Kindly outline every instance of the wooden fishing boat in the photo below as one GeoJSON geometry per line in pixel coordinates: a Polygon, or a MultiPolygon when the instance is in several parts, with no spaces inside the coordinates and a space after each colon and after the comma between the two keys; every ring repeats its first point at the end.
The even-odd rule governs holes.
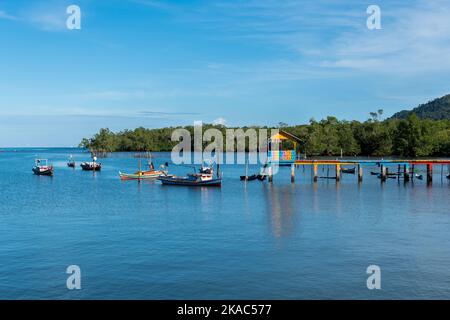
{"type": "Polygon", "coordinates": [[[160,176],[162,175],[169,176],[167,170],[151,170],[147,171],[138,171],[132,174],[124,173],[123,173],[119,171],[119,175],[121,180],[138,180],[155,179],[160,176]]]}
{"type": "Polygon", "coordinates": [[[68,161],[67,164],[68,167],[75,168],[76,166],[76,164],[72,156],[70,156],[68,161]]]}
{"type": "Polygon", "coordinates": [[[449,174],[445,176],[447,177],[445,178],[450,179],[450,174],[449,174]]]}
{"type": "MultiPolygon", "coordinates": [[[[393,179],[397,179],[397,177],[392,175],[386,175],[386,178],[393,179]]],[[[381,179],[382,177],[382,176],[379,172],[377,175],[377,178],[381,179]]]]}
{"type": "Polygon", "coordinates": [[[420,179],[418,180],[423,180],[423,175],[421,174],[415,174],[415,178],[420,179]]]}
{"type": "Polygon", "coordinates": [[[84,162],[80,164],[80,165],[83,170],[90,171],[100,171],[101,169],[101,163],[91,162],[84,162]]]}
{"type": "Polygon", "coordinates": [[[219,167],[217,164],[217,176],[218,177],[214,178],[214,171],[212,166],[208,167],[201,167],[198,173],[191,173],[184,177],[180,177],[173,175],[162,175],[156,178],[164,185],[187,186],[212,186],[221,187],[222,178],[219,174],[219,167]]]}
{"type": "Polygon", "coordinates": [[[258,176],[255,174],[248,176],[240,176],[240,180],[243,181],[251,181],[256,180],[258,176]]]}
{"type": "Polygon", "coordinates": [[[341,171],[342,173],[349,174],[355,174],[356,170],[356,168],[354,167],[352,168],[342,168],[341,171]]]}
{"type": "Polygon", "coordinates": [[[52,165],[48,165],[48,160],[46,159],[36,159],[35,161],[35,165],[32,170],[36,175],[43,175],[52,176],[53,174],[54,169],[52,165]]]}
{"type": "Polygon", "coordinates": [[[138,171],[136,172],[131,174],[127,173],[123,173],[119,171],[119,175],[121,180],[139,180],[154,179],[161,175],[169,176],[168,175],[168,169],[167,171],[168,164],[167,162],[163,165],[160,166],[160,170],[155,170],[155,169],[152,162],[148,162],[149,170],[145,171],[141,171],[141,160],[139,159],[138,171]]]}
{"type": "Polygon", "coordinates": [[[267,175],[265,174],[258,174],[257,177],[258,180],[263,181],[266,179],[267,175]]]}
{"type": "Polygon", "coordinates": [[[252,181],[257,179],[257,175],[255,174],[249,176],[248,173],[248,159],[246,159],[245,170],[245,174],[246,175],[240,176],[240,180],[243,181],[252,181]]]}

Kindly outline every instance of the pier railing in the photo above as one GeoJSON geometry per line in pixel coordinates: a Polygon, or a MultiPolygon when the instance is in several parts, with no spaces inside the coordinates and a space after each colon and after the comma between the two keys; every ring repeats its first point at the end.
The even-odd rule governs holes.
{"type": "MultiPolygon", "coordinates": [[[[300,166],[311,165],[312,167],[313,181],[317,183],[318,177],[318,166],[335,166],[335,176],[331,177],[337,181],[339,181],[341,177],[343,165],[353,165],[357,166],[357,170],[358,182],[362,182],[363,178],[363,166],[377,166],[381,169],[378,175],[382,182],[386,181],[387,177],[390,175],[395,175],[399,180],[402,176],[405,182],[408,182],[411,178],[414,179],[415,171],[415,166],[420,165],[426,166],[426,180],[428,184],[432,184],[433,174],[433,165],[441,165],[441,175],[443,175],[443,166],[447,165],[450,172],[450,159],[334,159],[297,159],[291,166],[291,182],[295,182],[295,168],[300,166]],[[389,173],[389,167],[393,166],[397,167],[397,173],[389,173]]],[[[273,180],[272,174],[273,170],[269,169],[269,183],[273,180]]],[[[271,163],[270,167],[275,164],[277,163],[271,163]]]]}

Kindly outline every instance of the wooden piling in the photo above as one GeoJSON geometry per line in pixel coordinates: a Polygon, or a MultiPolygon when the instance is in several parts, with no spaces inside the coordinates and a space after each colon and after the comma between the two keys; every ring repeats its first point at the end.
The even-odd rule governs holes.
{"type": "Polygon", "coordinates": [[[295,168],[293,164],[291,166],[291,183],[294,183],[295,181],[295,168]]]}
{"type": "Polygon", "coordinates": [[[433,168],[431,163],[427,163],[427,184],[431,184],[432,182],[433,168]]]}
{"type": "Polygon", "coordinates": [[[318,169],[318,165],[317,164],[313,164],[313,181],[316,182],[318,181],[318,177],[317,173],[318,169]]]}
{"type": "Polygon", "coordinates": [[[381,182],[385,182],[386,181],[387,173],[387,168],[385,166],[381,165],[381,182]]]}
{"type": "Polygon", "coordinates": [[[271,184],[273,180],[273,172],[272,165],[270,165],[268,169],[268,180],[271,184]]]}
{"type": "Polygon", "coordinates": [[[358,182],[361,183],[363,179],[363,169],[361,165],[359,163],[358,166],[358,182]]]}
{"type": "Polygon", "coordinates": [[[407,166],[405,163],[403,172],[404,174],[404,182],[408,182],[410,180],[409,171],[408,164],[407,166]]]}
{"type": "Polygon", "coordinates": [[[336,176],[336,181],[339,181],[340,180],[341,170],[341,166],[340,164],[336,164],[336,170],[335,168],[336,176]]]}

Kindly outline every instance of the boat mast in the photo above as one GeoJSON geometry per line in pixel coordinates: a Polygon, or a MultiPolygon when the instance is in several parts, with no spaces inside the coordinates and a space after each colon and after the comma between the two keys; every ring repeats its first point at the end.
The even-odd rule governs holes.
{"type": "Polygon", "coordinates": [[[217,162],[216,160],[217,168],[217,173],[216,171],[217,178],[220,178],[219,171],[220,166],[219,161],[220,163],[219,157],[220,159],[219,154],[220,156],[219,152],[216,152],[217,162]]]}
{"type": "Polygon", "coordinates": [[[245,178],[247,181],[248,177],[248,159],[246,156],[245,163],[245,178]]]}

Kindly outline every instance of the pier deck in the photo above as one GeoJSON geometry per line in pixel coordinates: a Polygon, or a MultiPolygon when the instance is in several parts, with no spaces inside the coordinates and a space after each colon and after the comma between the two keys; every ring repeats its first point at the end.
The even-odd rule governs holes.
{"type": "MultiPolygon", "coordinates": [[[[415,165],[422,165],[426,167],[426,179],[428,184],[432,184],[433,174],[433,165],[441,165],[441,177],[444,173],[443,166],[448,164],[448,171],[450,171],[450,159],[366,159],[337,159],[333,160],[329,159],[296,159],[291,166],[291,182],[295,182],[295,167],[302,165],[309,165],[313,166],[312,174],[315,183],[318,179],[318,166],[335,166],[334,172],[336,181],[339,181],[342,173],[341,166],[346,165],[352,165],[357,166],[357,170],[358,182],[362,182],[363,178],[363,166],[378,166],[380,169],[379,177],[383,183],[389,175],[396,175],[399,180],[402,176],[405,182],[409,182],[410,178],[414,179],[415,175],[415,165]],[[389,173],[389,168],[391,168],[395,165],[397,173],[389,173]]],[[[272,168],[269,171],[269,181],[272,182],[272,168]]]]}

